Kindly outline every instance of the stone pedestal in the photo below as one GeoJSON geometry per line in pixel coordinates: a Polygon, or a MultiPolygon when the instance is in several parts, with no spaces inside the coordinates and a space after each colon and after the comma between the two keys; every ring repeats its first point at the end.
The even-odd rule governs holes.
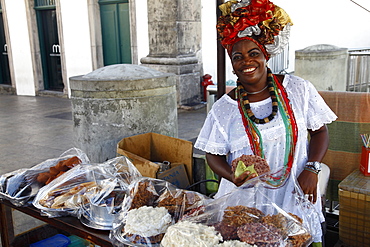
{"type": "Polygon", "coordinates": [[[138,134],[152,132],[177,138],[178,133],[176,94],[175,79],[173,74],[166,74],[143,66],[128,64],[119,64],[105,67],[96,70],[86,75],[74,77],[70,78],[71,96],[75,138],[74,139],[75,146],[86,152],[92,162],[103,162],[116,156],[117,143],[123,138],[138,134]]]}
{"type": "Polygon", "coordinates": [[[179,105],[190,104],[200,102],[201,98],[200,84],[201,80],[201,65],[197,56],[201,46],[201,1],[197,0],[181,0],[177,1],[165,0],[148,0],[148,18],[149,40],[149,55],[141,59],[141,63],[148,67],[167,73],[174,73],[177,87],[177,102],[179,105]]]}
{"type": "Polygon", "coordinates": [[[304,49],[295,51],[295,72],[294,74],[313,83],[317,90],[346,91],[348,61],[348,48],[341,48],[331,45],[320,44],[308,47],[304,49]]]}

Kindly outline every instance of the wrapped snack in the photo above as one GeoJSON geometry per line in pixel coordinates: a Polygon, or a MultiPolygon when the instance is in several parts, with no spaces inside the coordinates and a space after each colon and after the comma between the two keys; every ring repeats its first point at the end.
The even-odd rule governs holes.
{"type": "Polygon", "coordinates": [[[261,158],[260,156],[252,155],[242,155],[232,161],[232,170],[234,173],[236,178],[246,171],[250,171],[250,176],[254,174],[257,177],[267,173],[270,172],[270,168],[265,159],[261,158]]]}
{"type": "Polygon", "coordinates": [[[87,197],[88,203],[82,204],[79,215],[78,216],[83,224],[91,228],[102,230],[111,230],[115,219],[122,207],[123,202],[128,193],[128,188],[132,181],[142,176],[137,169],[127,157],[122,156],[109,160],[100,166],[106,171],[106,174],[111,174],[111,179],[97,179],[101,189],[94,194],[88,194],[87,197]]]}
{"type": "Polygon", "coordinates": [[[201,210],[207,200],[205,196],[193,191],[189,191],[180,189],[174,190],[167,190],[158,198],[157,203],[157,207],[164,207],[167,209],[177,223],[179,218],[183,218],[189,215],[194,215],[201,210]]]}
{"type": "Polygon", "coordinates": [[[33,202],[33,205],[37,208],[41,210],[42,214],[51,217],[56,217],[70,215],[77,216],[80,206],[88,202],[87,196],[90,194],[94,195],[101,189],[93,178],[94,169],[95,167],[91,165],[78,165],[65,173],[47,185],[41,188],[38,193],[33,202]]]}
{"type": "Polygon", "coordinates": [[[125,223],[122,229],[122,234],[123,238],[134,244],[143,244],[147,245],[158,244],[160,243],[167,229],[173,222],[172,218],[167,209],[160,207],[143,206],[139,208],[130,210],[127,214],[125,223]]]}
{"type": "Polygon", "coordinates": [[[155,182],[163,183],[162,182],[162,181],[146,179],[137,182],[130,191],[130,198],[131,200],[130,209],[134,209],[139,208],[143,206],[154,206],[160,192],[157,192],[156,188],[155,187],[155,182]]]}
{"type": "Polygon", "coordinates": [[[56,178],[58,177],[75,166],[82,163],[82,162],[77,156],[73,156],[73,157],[63,160],[59,161],[55,166],[51,166],[47,172],[39,173],[37,177],[37,181],[41,184],[44,185],[48,184],[56,178]]]}
{"type": "MultiPolygon", "coordinates": [[[[122,176],[123,170],[117,169],[117,165],[122,169],[121,165],[126,162],[129,162],[127,158],[122,156],[108,161],[102,164],[86,164],[76,166],[63,174],[41,189],[33,201],[33,205],[41,210],[42,213],[50,217],[56,217],[68,215],[79,217],[83,215],[86,225],[93,225],[97,219],[101,219],[95,214],[99,208],[103,208],[102,213],[105,210],[113,214],[120,209],[123,199],[128,192],[128,187],[131,180],[136,178],[141,175],[132,164],[128,163],[127,166],[133,166],[125,171],[130,175],[122,176]],[[94,208],[93,212],[89,211],[94,208]]],[[[103,222],[97,222],[98,225],[103,222]]],[[[111,226],[114,219],[112,219],[111,226]]]]}
{"type": "Polygon", "coordinates": [[[222,236],[216,231],[214,227],[187,221],[181,221],[174,225],[170,226],[165,235],[161,243],[162,247],[175,247],[179,246],[198,247],[198,246],[211,247],[217,246],[222,239],[222,236]]]}
{"type": "Polygon", "coordinates": [[[24,168],[5,174],[0,177],[0,197],[8,200],[16,206],[22,206],[30,204],[38,192],[40,188],[65,172],[78,164],[87,164],[90,162],[86,154],[77,148],[72,148],[60,155],[60,157],[47,160],[30,168],[24,168]]]}
{"type": "Polygon", "coordinates": [[[119,218],[115,222],[110,237],[115,245],[120,246],[132,245],[133,246],[154,246],[159,245],[167,227],[177,221],[186,214],[196,215],[201,209],[210,199],[203,195],[196,192],[179,189],[167,181],[151,178],[143,177],[138,179],[130,185],[130,191],[129,196],[125,198],[119,218]],[[155,217],[147,216],[155,213],[162,214],[162,217],[171,219],[169,223],[167,219],[165,224],[155,217]],[[157,227],[163,225],[160,232],[157,227]],[[139,233],[145,228],[146,233],[139,233]],[[139,212],[143,213],[140,216],[139,212]]]}
{"type": "Polygon", "coordinates": [[[209,199],[208,197],[197,192],[180,189],[168,182],[163,180],[143,177],[141,178],[131,185],[130,191],[130,195],[125,205],[126,211],[144,206],[163,207],[167,209],[174,219],[176,221],[185,215],[189,213],[193,214],[206,204],[209,199]]]}
{"type": "MultiPolygon", "coordinates": [[[[193,217],[189,217],[185,220],[212,228],[223,237],[219,244],[223,244],[227,246],[232,243],[232,246],[243,246],[244,242],[248,246],[266,247],[291,246],[297,247],[308,246],[312,241],[312,236],[308,226],[301,217],[287,212],[280,208],[261,192],[263,184],[262,182],[253,187],[237,188],[230,193],[213,201],[205,206],[203,213],[193,217]]],[[[169,228],[162,242],[167,241],[167,235],[172,227],[174,228],[179,227],[178,231],[190,231],[180,226],[181,220],[169,228]]],[[[190,238],[185,241],[192,241],[193,234],[198,235],[200,231],[194,228],[194,232],[189,232],[188,234],[184,234],[184,238],[190,238]]]]}

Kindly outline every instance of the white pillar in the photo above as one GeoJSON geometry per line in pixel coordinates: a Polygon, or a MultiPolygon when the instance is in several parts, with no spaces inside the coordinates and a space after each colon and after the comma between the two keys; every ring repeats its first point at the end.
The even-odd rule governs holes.
{"type": "Polygon", "coordinates": [[[17,95],[24,95],[35,96],[35,79],[33,71],[33,67],[30,37],[27,19],[25,1],[23,0],[4,0],[4,13],[7,20],[9,33],[8,42],[8,50],[10,66],[13,66],[12,80],[15,85],[17,95]]]}
{"type": "Polygon", "coordinates": [[[62,1],[56,1],[57,12],[61,13],[58,17],[58,25],[61,47],[62,63],[64,67],[63,79],[67,81],[68,95],[70,96],[71,93],[69,81],[70,77],[87,74],[93,70],[93,62],[92,57],[89,21],[88,12],[88,5],[86,0],[62,1]],[[57,11],[59,7],[61,11],[57,11]]]}

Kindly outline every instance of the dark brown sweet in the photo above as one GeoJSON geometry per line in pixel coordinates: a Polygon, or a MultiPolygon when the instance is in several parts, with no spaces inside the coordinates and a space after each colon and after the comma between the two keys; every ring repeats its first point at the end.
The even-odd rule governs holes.
{"type": "Polygon", "coordinates": [[[45,184],[48,180],[50,177],[50,173],[48,172],[43,172],[45,173],[40,173],[37,178],[37,181],[40,183],[45,184]]]}
{"type": "Polygon", "coordinates": [[[222,221],[213,226],[215,227],[215,230],[219,232],[223,238],[224,241],[233,240],[238,240],[239,238],[237,234],[237,229],[239,228],[234,225],[229,225],[222,221]]]}
{"type": "Polygon", "coordinates": [[[272,247],[276,247],[280,246],[280,242],[283,241],[281,231],[273,225],[256,222],[254,223],[247,223],[242,226],[238,228],[237,234],[240,240],[249,244],[256,244],[257,246],[272,247]]]}
{"type": "Polygon", "coordinates": [[[258,209],[240,205],[236,206],[230,206],[225,209],[223,219],[222,221],[227,225],[239,227],[247,223],[255,222],[259,222],[260,218],[264,216],[264,213],[258,209]]]}
{"type": "Polygon", "coordinates": [[[135,234],[126,234],[125,233],[124,238],[132,243],[137,244],[159,244],[163,238],[165,233],[162,233],[157,235],[148,237],[143,237],[139,235],[135,234]]]}
{"type": "Polygon", "coordinates": [[[58,168],[54,167],[50,167],[49,170],[49,172],[51,176],[55,176],[56,177],[60,171],[56,169],[58,168]]]}
{"type": "MultiPolygon", "coordinates": [[[[311,237],[310,233],[305,233],[296,235],[292,235],[289,228],[291,227],[292,223],[293,220],[286,217],[283,214],[279,213],[274,215],[269,215],[262,217],[261,222],[265,223],[266,224],[271,224],[280,229],[283,234],[288,235],[288,241],[290,244],[290,246],[297,247],[304,246],[304,245],[311,237]]],[[[289,215],[293,217],[299,224],[302,224],[303,220],[295,214],[289,213],[289,215]]]]}
{"type": "Polygon", "coordinates": [[[235,172],[237,166],[239,161],[242,161],[247,167],[253,165],[254,163],[254,168],[258,175],[261,175],[269,172],[270,170],[270,168],[266,160],[256,155],[243,155],[233,160],[231,166],[232,164],[232,171],[235,172]]]}
{"type": "Polygon", "coordinates": [[[195,205],[201,200],[201,199],[199,195],[195,192],[191,191],[181,191],[183,190],[174,191],[166,190],[158,199],[158,201],[157,206],[166,208],[172,216],[179,213],[180,211],[184,213],[186,213],[196,206],[195,205]]]}
{"type": "MultiPolygon", "coordinates": [[[[66,170],[70,169],[79,164],[81,164],[82,161],[76,156],[74,156],[68,159],[63,161],[63,166],[69,169],[66,170]]],[[[60,169],[61,172],[64,169],[60,169]]]]}
{"type": "Polygon", "coordinates": [[[308,233],[304,233],[304,234],[295,235],[291,236],[289,236],[288,241],[291,245],[291,246],[296,247],[305,246],[305,245],[311,237],[312,236],[308,233]]]}
{"type": "Polygon", "coordinates": [[[48,184],[56,178],[63,174],[63,173],[83,162],[76,156],[74,156],[68,159],[59,161],[57,165],[49,167],[49,172],[45,172],[38,174],[37,178],[36,179],[39,183],[44,184],[48,184]]]}
{"type": "Polygon", "coordinates": [[[155,201],[157,200],[159,196],[158,196],[154,187],[149,181],[143,181],[138,183],[138,185],[133,188],[130,192],[130,196],[132,197],[132,201],[131,205],[130,210],[133,209],[139,208],[143,206],[154,206],[155,201]]]}

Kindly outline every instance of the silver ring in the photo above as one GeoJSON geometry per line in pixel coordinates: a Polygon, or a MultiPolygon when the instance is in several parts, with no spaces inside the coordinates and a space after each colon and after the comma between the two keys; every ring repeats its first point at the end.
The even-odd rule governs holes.
{"type": "Polygon", "coordinates": [[[313,194],[305,194],[306,197],[313,197],[313,194]]]}

